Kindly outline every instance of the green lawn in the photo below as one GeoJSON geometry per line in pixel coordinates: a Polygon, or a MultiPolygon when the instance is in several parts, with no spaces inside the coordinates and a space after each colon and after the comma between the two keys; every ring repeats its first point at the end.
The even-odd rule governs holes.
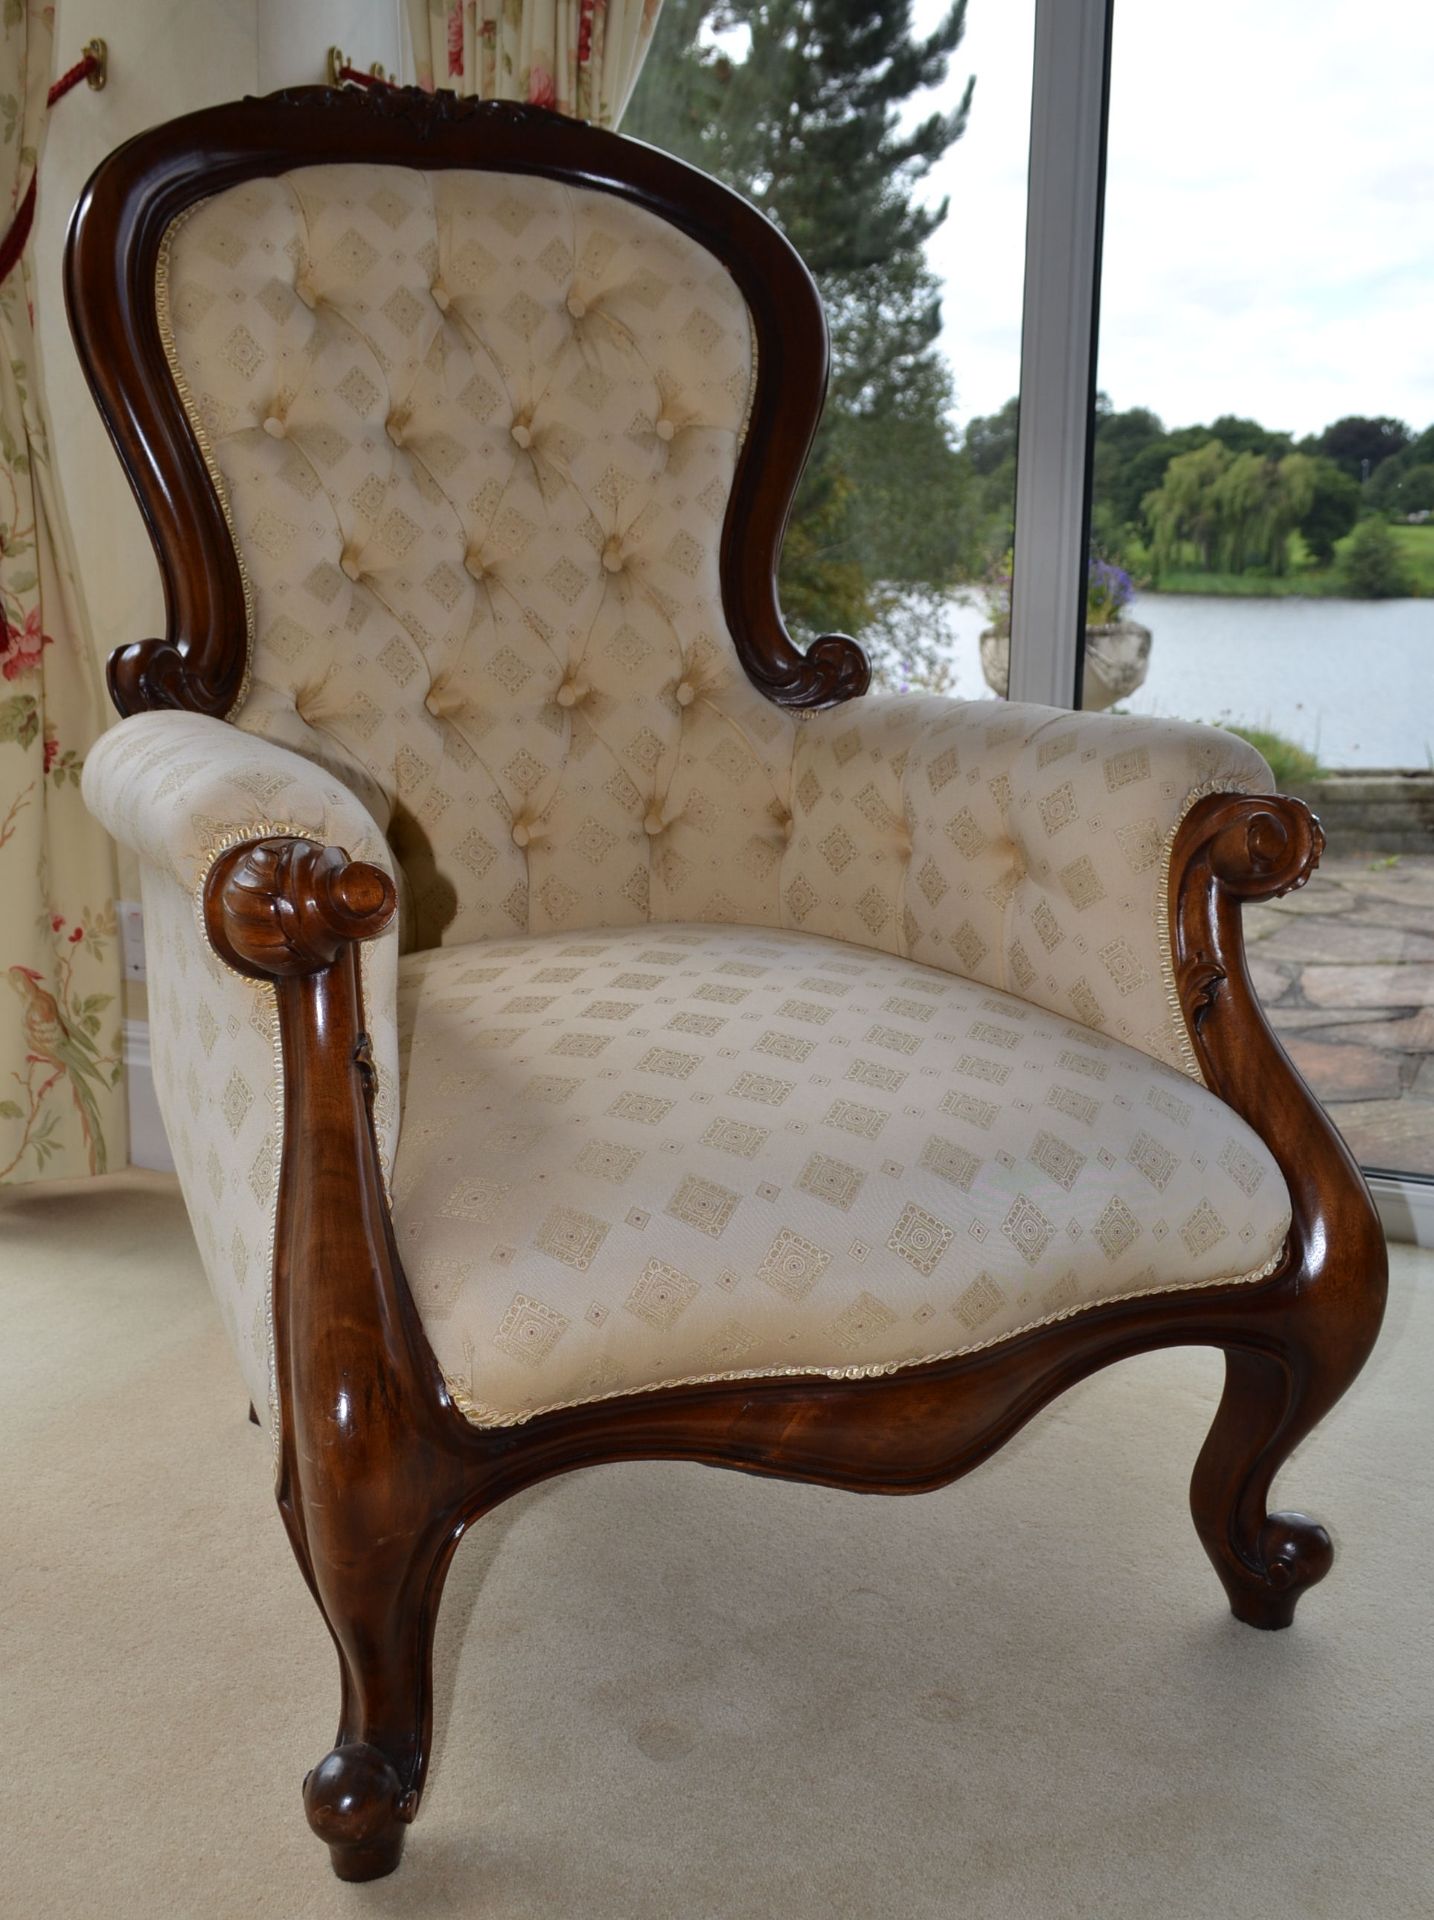
{"type": "MultiPolygon", "coordinates": [[[[1253,573],[1234,574],[1206,573],[1194,570],[1168,572],[1161,580],[1158,592],[1234,597],[1342,597],[1344,591],[1338,563],[1350,535],[1336,545],[1336,565],[1324,571],[1297,564],[1288,574],[1277,576],[1253,573]]],[[[1419,525],[1392,525],[1391,532],[1402,551],[1418,597],[1434,597],[1434,521],[1419,525]]]]}
{"type": "Polygon", "coordinates": [[[1391,528],[1401,549],[1415,583],[1416,592],[1422,596],[1434,596],[1434,520],[1420,525],[1397,525],[1391,528]]]}
{"type": "Polygon", "coordinates": [[[1245,598],[1256,597],[1338,597],[1342,585],[1336,572],[1302,571],[1279,576],[1252,573],[1228,574],[1193,571],[1169,571],[1162,576],[1158,587],[1151,592],[1245,598]]]}

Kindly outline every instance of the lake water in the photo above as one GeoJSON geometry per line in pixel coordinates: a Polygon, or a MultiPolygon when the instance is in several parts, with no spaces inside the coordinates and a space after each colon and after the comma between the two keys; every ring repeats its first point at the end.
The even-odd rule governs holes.
{"type": "MultiPolygon", "coordinates": [[[[1148,679],[1123,705],[1132,712],[1269,727],[1315,751],[1325,766],[1425,768],[1434,764],[1434,599],[1365,601],[1219,598],[1213,596],[1145,595],[1133,600],[1129,613],[1154,634],[1148,679]]],[[[989,698],[980,668],[977,641],[987,618],[978,603],[953,602],[945,610],[958,698],[989,698]]]]}

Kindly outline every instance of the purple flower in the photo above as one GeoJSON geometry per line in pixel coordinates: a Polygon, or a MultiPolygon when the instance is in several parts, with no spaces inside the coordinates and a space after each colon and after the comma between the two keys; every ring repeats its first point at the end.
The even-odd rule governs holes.
{"type": "Polygon", "coordinates": [[[1092,554],[1088,566],[1087,589],[1087,621],[1093,625],[1106,625],[1115,623],[1133,596],[1134,589],[1130,575],[1119,566],[1092,554]]]}

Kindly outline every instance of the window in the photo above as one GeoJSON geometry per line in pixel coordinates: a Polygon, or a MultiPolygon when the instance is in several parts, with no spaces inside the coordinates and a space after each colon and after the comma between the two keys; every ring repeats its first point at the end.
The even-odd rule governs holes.
{"type": "Polygon", "coordinates": [[[825,418],[794,511],[783,562],[782,597],[789,621],[805,638],[834,628],[859,636],[886,684],[949,687],[970,698],[986,693],[977,660],[984,580],[1008,566],[1012,541],[1034,0],[971,9],[933,0],[873,9],[783,0],[747,5],[668,0],[623,130],[674,151],[745,193],[780,225],[804,257],[824,295],[832,337],[832,381],[825,418]]]}
{"type": "Polygon", "coordinates": [[[1314,886],[1245,916],[1257,987],[1286,1048],[1365,1165],[1434,1175],[1434,701],[1434,380],[1425,346],[1434,262],[1427,217],[1433,60],[1410,8],[1336,0],[1300,7],[1209,0],[1196,32],[1157,0],[1121,0],[1113,40],[1091,528],[1104,616],[1133,581],[1136,595],[1113,622],[1087,625],[1083,701],[1231,725],[1261,747],[1281,787],[1309,800],[1325,822],[1330,843],[1314,886]]]}
{"type": "Polygon", "coordinates": [[[1327,822],[1331,845],[1315,888],[1246,918],[1256,982],[1288,1048],[1366,1166],[1434,1178],[1434,558],[1434,364],[1422,350],[1434,263],[1427,218],[1434,49],[1410,0],[1211,2],[1195,21],[1148,0],[1014,0],[951,12],[930,0],[883,9],[881,40],[865,42],[839,10],[799,0],[744,6],[669,0],[626,130],[670,147],[743,189],[780,222],[813,267],[834,321],[833,399],[795,515],[781,584],[794,627],[856,631],[887,681],[986,696],[985,666],[1019,698],[1180,715],[1251,731],[1283,786],[1312,800],[1327,822]]]}

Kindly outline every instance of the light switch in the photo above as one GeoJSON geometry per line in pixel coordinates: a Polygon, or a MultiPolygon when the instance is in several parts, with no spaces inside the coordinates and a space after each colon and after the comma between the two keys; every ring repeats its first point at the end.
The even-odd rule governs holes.
{"type": "Polygon", "coordinates": [[[125,978],[136,981],[144,981],[146,977],[145,951],[142,912],[139,903],[121,900],[116,903],[121,942],[123,973],[125,978]]]}

